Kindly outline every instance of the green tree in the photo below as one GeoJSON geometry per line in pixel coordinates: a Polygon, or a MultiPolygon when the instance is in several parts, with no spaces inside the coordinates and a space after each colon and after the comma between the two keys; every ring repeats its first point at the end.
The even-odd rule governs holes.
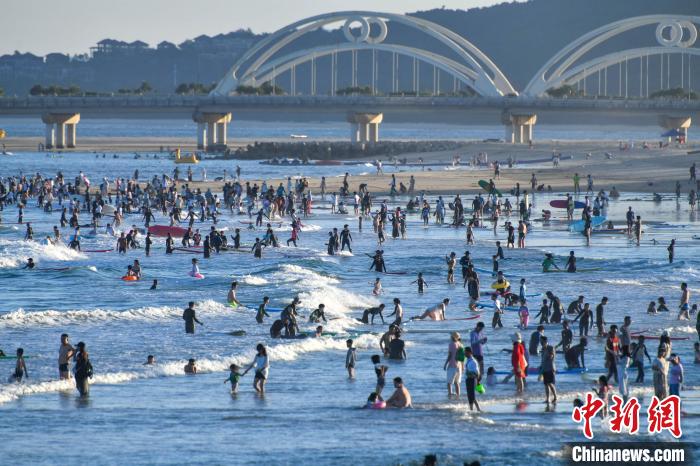
{"type": "Polygon", "coordinates": [[[551,88],[546,91],[547,94],[552,97],[557,98],[570,97],[577,96],[582,94],[581,92],[576,90],[576,88],[570,85],[564,85],[557,88],[551,88]]]}
{"type": "Polygon", "coordinates": [[[30,95],[35,96],[44,95],[44,90],[42,86],[38,84],[36,84],[29,90],[30,95]]]}
{"type": "Polygon", "coordinates": [[[144,81],[143,81],[138,89],[138,92],[141,94],[145,94],[150,92],[154,90],[153,89],[151,85],[148,82],[144,81]]]}

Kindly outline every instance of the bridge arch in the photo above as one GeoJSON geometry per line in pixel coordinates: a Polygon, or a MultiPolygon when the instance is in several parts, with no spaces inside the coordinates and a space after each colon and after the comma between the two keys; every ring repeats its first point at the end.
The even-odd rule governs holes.
{"type": "Polygon", "coordinates": [[[542,96],[550,89],[577,83],[607,67],[632,59],[640,59],[653,55],[700,55],[700,48],[694,47],[698,38],[697,26],[700,25],[700,16],[649,15],[624,19],[601,27],[582,36],[570,43],[543,65],[531,80],[523,91],[523,95],[542,96]],[[653,36],[658,44],[651,46],[628,49],[605,54],[595,58],[587,58],[587,54],[596,47],[620,35],[636,29],[657,25],[653,36]]]}
{"type": "Polygon", "coordinates": [[[296,22],[280,29],[259,42],[245,53],[232,67],[212,91],[212,95],[229,95],[242,85],[258,85],[268,81],[302,63],[337,53],[367,50],[390,52],[410,57],[430,64],[446,73],[478,94],[488,96],[499,96],[517,93],[505,76],[489,58],[473,44],[458,34],[442,26],[423,19],[404,15],[363,11],[346,11],[319,15],[296,22]],[[344,22],[342,29],[346,42],[328,45],[308,47],[291,53],[284,53],[282,49],[308,33],[339,22],[344,22]],[[388,43],[386,39],[391,39],[391,23],[397,23],[421,32],[430,38],[439,42],[448,50],[452,57],[416,46],[388,43]],[[352,25],[360,23],[359,35],[354,32],[352,25]],[[378,34],[372,35],[373,30],[378,30],[378,34]]]}

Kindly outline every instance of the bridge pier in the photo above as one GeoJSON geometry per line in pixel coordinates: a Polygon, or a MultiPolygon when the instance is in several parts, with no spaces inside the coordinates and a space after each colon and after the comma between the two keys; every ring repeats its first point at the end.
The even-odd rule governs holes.
{"type": "MultiPolygon", "coordinates": [[[[677,130],[682,136],[683,140],[687,142],[688,136],[688,130],[691,125],[692,121],[691,116],[682,116],[660,115],[659,118],[659,125],[666,130],[677,130]]],[[[668,137],[670,143],[673,137],[668,137]]]]}
{"type": "Polygon", "coordinates": [[[347,120],[351,126],[351,142],[355,144],[372,143],[377,143],[379,140],[379,126],[383,120],[383,113],[358,113],[352,112],[347,114],[347,120]]]}
{"type": "Polygon", "coordinates": [[[193,113],[193,119],[197,124],[197,148],[201,150],[212,151],[224,151],[227,147],[227,124],[231,121],[232,117],[231,113],[221,113],[199,112],[193,113]]]}
{"type": "Polygon", "coordinates": [[[77,125],[80,120],[80,113],[47,113],[42,116],[42,120],[45,124],[45,149],[54,149],[75,148],[77,144],[77,125]]]}
{"type": "Polygon", "coordinates": [[[502,115],[502,122],[505,126],[505,140],[507,143],[518,144],[530,144],[533,140],[533,128],[537,121],[537,115],[532,113],[512,113],[508,111],[504,111],[502,115]]]}

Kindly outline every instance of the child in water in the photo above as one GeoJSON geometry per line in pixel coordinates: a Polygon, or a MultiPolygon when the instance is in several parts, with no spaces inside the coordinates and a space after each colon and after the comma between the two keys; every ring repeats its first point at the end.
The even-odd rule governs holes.
{"type": "Polygon", "coordinates": [[[603,408],[601,413],[603,418],[607,418],[608,414],[608,407],[610,392],[610,387],[608,384],[608,380],[606,376],[600,376],[598,380],[598,388],[593,388],[593,390],[604,403],[603,408]]]}
{"type": "Polygon", "coordinates": [[[427,283],[423,278],[423,273],[419,272],[416,280],[410,284],[417,284],[419,294],[423,294],[424,292],[424,288],[427,287],[427,283]]]}
{"type": "Polygon", "coordinates": [[[198,260],[195,258],[193,258],[192,261],[192,269],[190,273],[190,276],[195,277],[197,277],[201,275],[198,267],[198,260]]]}
{"type": "Polygon", "coordinates": [[[237,393],[239,384],[240,377],[244,376],[240,372],[240,367],[235,364],[230,364],[230,373],[228,378],[224,380],[224,383],[231,382],[231,393],[237,393]]]}
{"type": "Polygon", "coordinates": [[[382,286],[380,278],[376,278],[375,282],[374,283],[374,287],[372,293],[373,295],[378,296],[382,294],[383,292],[382,286]]]}
{"type": "Polygon", "coordinates": [[[371,409],[384,409],[386,406],[386,404],[379,394],[374,392],[369,395],[366,405],[365,404],[364,408],[371,409]]]}
{"type": "Polygon", "coordinates": [[[497,380],[495,368],[491,366],[487,368],[486,385],[489,386],[493,386],[497,384],[497,380]]]}
{"type": "Polygon", "coordinates": [[[520,325],[521,329],[525,329],[528,327],[529,321],[529,310],[526,304],[526,302],[523,298],[521,301],[520,309],[519,307],[518,313],[520,320],[520,325]]]}
{"type": "Polygon", "coordinates": [[[655,301],[651,301],[647,309],[647,313],[650,314],[656,314],[657,312],[656,305],[655,301]]]}
{"type": "Polygon", "coordinates": [[[25,361],[23,356],[24,352],[23,348],[18,348],[16,352],[16,364],[14,372],[10,378],[10,382],[21,382],[24,377],[28,377],[28,373],[26,367],[25,361]]]}
{"type": "Polygon", "coordinates": [[[375,391],[375,395],[381,396],[381,394],[385,385],[385,375],[389,368],[385,365],[381,364],[381,359],[379,355],[373,355],[371,358],[372,363],[374,364],[374,368],[377,380],[375,391]]]}

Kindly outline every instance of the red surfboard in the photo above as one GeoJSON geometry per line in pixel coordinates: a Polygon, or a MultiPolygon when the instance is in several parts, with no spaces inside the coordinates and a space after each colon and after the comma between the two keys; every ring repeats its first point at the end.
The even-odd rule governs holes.
{"type": "Polygon", "coordinates": [[[187,230],[186,228],[171,226],[159,225],[155,225],[148,228],[148,232],[155,236],[167,237],[169,232],[173,237],[183,237],[187,230]]]}

